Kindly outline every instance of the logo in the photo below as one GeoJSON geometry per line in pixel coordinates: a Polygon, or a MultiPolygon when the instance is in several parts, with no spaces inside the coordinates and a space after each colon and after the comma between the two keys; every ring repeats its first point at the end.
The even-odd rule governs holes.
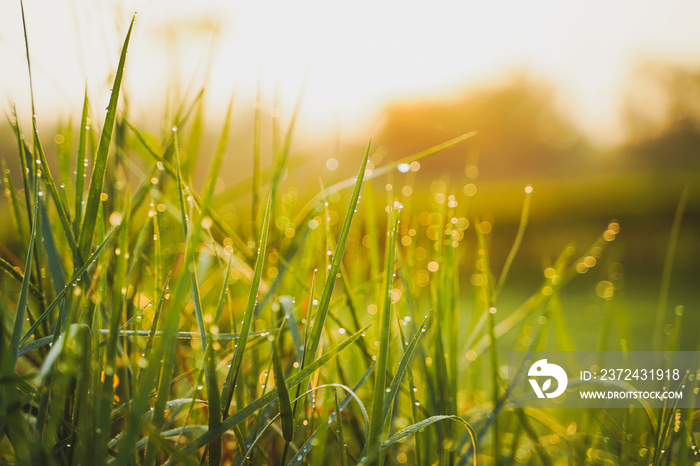
{"type": "Polygon", "coordinates": [[[554,398],[560,396],[566,389],[568,382],[568,378],[566,372],[558,365],[547,362],[547,359],[542,359],[535,362],[530,368],[528,374],[530,383],[538,398],[554,398]],[[548,377],[540,388],[537,379],[540,377],[548,377]],[[557,383],[556,390],[550,391],[553,377],[557,383]]]}

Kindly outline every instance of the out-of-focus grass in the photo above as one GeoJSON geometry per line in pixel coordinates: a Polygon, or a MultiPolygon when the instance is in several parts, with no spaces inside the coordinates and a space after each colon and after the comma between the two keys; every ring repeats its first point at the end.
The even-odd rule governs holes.
{"type": "MultiPolygon", "coordinates": [[[[648,298],[625,280],[624,268],[607,249],[621,231],[617,220],[595,225],[596,233],[578,232],[587,242],[583,247],[563,244],[558,255],[524,266],[520,246],[529,242],[526,225],[531,214],[537,232],[548,207],[558,203],[577,211],[585,204],[543,180],[534,186],[466,186],[433,180],[429,189],[415,179],[421,160],[444,149],[468,142],[472,132],[386,165],[372,165],[372,146],[354,158],[359,176],[330,185],[309,198],[282,176],[290,168],[292,123],[267,177],[259,165],[262,132],[253,130],[254,175],[247,192],[253,200],[233,218],[249,218],[248,228],[219,211],[237,204],[229,196],[241,186],[216,195],[214,187],[223,159],[229,156],[227,117],[202,190],[195,181],[195,170],[208,154],[196,153],[204,118],[198,98],[180,108],[173,130],[159,140],[131,123],[118,109],[118,91],[126,57],[127,37],[101,131],[85,110],[77,128],[58,128],[64,143],[56,161],[46,159],[35,125],[28,136],[11,114],[22,170],[2,173],[10,218],[2,236],[20,247],[2,248],[0,363],[0,454],[3,462],[19,464],[324,464],[443,464],[498,463],[689,464],[697,459],[697,410],[661,411],[658,418],[674,429],[651,428],[639,411],[509,410],[503,402],[508,381],[503,374],[504,354],[511,349],[592,349],[591,342],[623,350],[645,347],[634,327],[641,324],[631,307],[648,298]],[[497,239],[499,224],[490,219],[519,211],[520,228],[507,238],[512,247],[497,239]],[[397,188],[376,189],[390,178],[397,188]],[[182,162],[180,147],[189,148],[187,163],[182,162]]],[[[675,349],[698,341],[680,332],[692,319],[664,297],[657,306],[663,328],[656,328],[659,347],[675,349]]],[[[610,180],[610,194],[584,203],[600,207],[595,216],[623,215],[639,207],[625,197],[640,181],[610,180]]],[[[681,231],[668,225],[672,245],[681,231]]],[[[667,253],[667,270],[673,270],[674,253],[667,253]]],[[[568,184],[593,182],[582,178],[568,184]]]]}

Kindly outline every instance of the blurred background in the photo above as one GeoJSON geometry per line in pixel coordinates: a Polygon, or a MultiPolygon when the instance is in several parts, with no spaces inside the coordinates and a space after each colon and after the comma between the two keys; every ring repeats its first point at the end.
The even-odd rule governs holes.
{"type": "MultiPolygon", "coordinates": [[[[155,134],[170,130],[175,114],[203,89],[208,135],[202,142],[203,154],[212,153],[229,101],[235,97],[232,140],[218,194],[233,204],[249,205],[249,193],[235,188],[252,175],[252,138],[255,106],[264,111],[262,165],[269,168],[296,107],[298,111],[290,164],[296,184],[309,186],[309,194],[353,174],[367,140],[372,137],[376,167],[475,129],[479,133],[473,140],[421,162],[420,169],[375,180],[375,190],[401,190],[405,183],[418,204],[437,190],[469,197],[470,214],[493,223],[493,262],[502,265],[517,227],[525,185],[534,186],[531,222],[512,272],[518,276],[503,299],[515,301],[540,281],[542,272],[570,242],[586,248],[615,218],[622,226],[619,238],[606,254],[608,265],[623,264],[630,307],[641,316],[652,316],[657,302],[664,259],[675,210],[684,187],[690,187],[675,259],[669,306],[685,305],[691,323],[700,325],[700,297],[695,291],[700,279],[700,157],[700,3],[692,1],[482,2],[317,2],[140,1],[112,2],[26,0],[25,6],[39,127],[49,137],[61,125],[78,120],[85,88],[91,97],[91,115],[102,115],[123,38],[134,11],[138,13],[127,60],[122,108],[131,121],[155,134]]],[[[6,114],[14,103],[26,129],[31,116],[20,5],[15,1],[0,3],[0,92],[6,114]]],[[[16,149],[9,125],[0,126],[0,151],[11,166],[16,149]]],[[[599,275],[581,283],[584,297],[608,273],[604,267],[599,275]]],[[[581,310],[572,323],[598,320],[600,314],[581,310]]],[[[698,334],[686,328],[685,349],[695,349],[698,334]]],[[[640,317],[633,327],[649,332],[652,318],[640,317]]],[[[46,149],[55,154],[60,143],[58,139],[46,149]]],[[[250,211],[238,214],[242,223],[250,220],[250,211]]],[[[199,184],[208,164],[202,163],[199,184]]]]}

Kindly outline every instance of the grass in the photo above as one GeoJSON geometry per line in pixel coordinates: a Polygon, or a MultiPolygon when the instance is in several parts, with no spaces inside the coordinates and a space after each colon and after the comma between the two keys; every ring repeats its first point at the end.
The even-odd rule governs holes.
{"type": "MultiPolygon", "coordinates": [[[[193,160],[204,161],[208,154],[193,153],[202,135],[201,94],[178,110],[174,128],[158,142],[119,111],[119,96],[133,21],[124,43],[101,132],[89,119],[87,94],[77,132],[69,126],[58,129],[65,142],[56,161],[47,159],[33,117],[31,138],[25,135],[14,112],[9,118],[17,140],[20,173],[12,173],[5,163],[3,185],[12,216],[10,223],[18,247],[4,246],[3,251],[22,251],[2,257],[0,359],[0,460],[12,464],[313,464],[514,464],[689,464],[698,459],[694,431],[700,411],[668,408],[649,416],[636,410],[605,411],[518,409],[506,408],[503,354],[509,349],[575,349],[576,330],[565,322],[566,288],[582,275],[597,273],[593,303],[620,314],[601,328],[601,344],[608,345],[609,332],[630,335],[619,274],[603,267],[604,251],[620,231],[613,220],[583,253],[570,245],[542,269],[541,283],[518,303],[500,298],[519,278],[513,274],[534,198],[532,187],[525,187],[520,225],[502,266],[492,263],[492,224],[472,217],[470,196],[441,184],[430,193],[389,191],[386,203],[371,182],[390,176],[399,183],[407,167],[437,152],[469,141],[472,132],[391,163],[375,166],[371,144],[351,162],[358,166],[357,176],[323,188],[306,201],[283,175],[290,159],[295,116],[277,148],[270,178],[261,175],[262,111],[254,113],[251,229],[229,224],[220,209],[230,208],[231,199],[217,197],[213,186],[227,152],[232,102],[203,187],[195,188],[193,160]],[[181,147],[188,147],[186,164],[181,159],[181,147]]],[[[672,266],[688,191],[684,192],[672,226],[656,322],[666,323],[672,266]]],[[[678,349],[684,315],[681,307],[668,338],[659,332],[657,348],[678,349]]],[[[243,217],[251,206],[235,204],[243,217]]]]}

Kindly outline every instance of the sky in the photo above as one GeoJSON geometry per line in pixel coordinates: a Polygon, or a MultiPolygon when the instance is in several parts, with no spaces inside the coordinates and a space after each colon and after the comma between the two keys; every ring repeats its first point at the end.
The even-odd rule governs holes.
{"type": "MultiPolygon", "coordinates": [[[[106,104],[121,44],[133,12],[138,12],[127,60],[125,84],[134,110],[147,118],[162,119],[166,94],[191,94],[206,85],[210,111],[223,112],[232,94],[244,102],[253,102],[258,88],[265,107],[276,106],[287,119],[301,93],[301,126],[307,131],[342,131],[353,136],[379,130],[382,109],[390,102],[427,98],[446,99],[471,87],[502,82],[510,73],[526,71],[536,79],[551,82],[558,88],[556,103],[590,138],[602,143],[617,143],[624,135],[619,111],[635,70],[643,60],[658,60],[690,66],[700,65],[700,2],[691,0],[647,1],[635,0],[568,2],[549,0],[507,1],[360,1],[356,2],[304,1],[251,2],[203,0],[199,2],[153,0],[149,1],[25,0],[25,9],[39,121],[52,121],[54,117],[78,116],[86,85],[93,102],[93,113],[106,104]]],[[[22,115],[29,114],[29,96],[20,2],[0,1],[0,103],[5,111],[15,102],[22,115]]]]}

